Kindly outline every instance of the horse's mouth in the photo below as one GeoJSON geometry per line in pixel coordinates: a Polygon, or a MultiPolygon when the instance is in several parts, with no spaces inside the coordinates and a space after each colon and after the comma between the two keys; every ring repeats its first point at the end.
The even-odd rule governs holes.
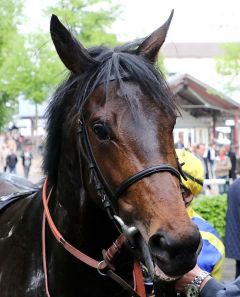
{"type": "MultiPolygon", "coordinates": [[[[180,278],[185,272],[185,271],[177,269],[175,272],[177,272],[176,275],[171,275],[164,272],[161,268],[161,263],[156,255],[153,255],[150,250],[148,245],[139,231],[136,227],[130,227],[126,225],[120,217],[114,215],[114,219],[119,226],[122,232],[127,239],[131,247],[134,249],[137,247],[139,248],[135,249],[140,251],[140,256],[142,263],[144,263],[147,268],[148,272],[147,272],[151,278],[153,280],[157,282],[160,281],[168,282],[172,282],[180,278]]],[[[201,250],[202,242],[200,242],[197,250],[195,255],[198,255],[201,250]]]]}
{"type": "MultiPolygon", "coordinates": [[[[147,268],[147,272],[153,281],[156,282],[160,281],[163,282],[172,282],[177,280],[183,276],[187,271],[191,270],[194,266],[194,260],[190,265],[188,262],[188,266],[183,269],[174,269],[173,272],[174,274],[165,271],[167,270],[163,262],[164,269],[163,267],[162,269],[162,264],[159,258],[154,255],[152,255],[148,246],[142,237],[140,237],[140,241],[138,242],[138,246],[140,249],[141,257],[142,261],[147,268]]],[[[196,260],[198,254],[201,249],[201,244],[200,242],[198,250],[196,252],[196,260]]],[[[179,265],[182,267],[180,264],[179,265]]]]}
{"type": "Polygon", "coordinates": [[[154,278],[157,282],[159,280],[167,282],[171,282],[176,280],[180,278],[182,276],[172,276],[168,275],[162,271],[158,265],[156,264],[154,264],[154,278]]]}
{"type": "Polygon", "coordinates": [[[160,266],[159,263],[157,265],[157,259],[154,259],[154,256],[152,256],[148,247],[145,241],[141,238],[139,243],[140,251],[141,249],[142,260],[145,265],[144,265],[147,269],[147,275],[148,273],[152,280],[152,281],[159,282],[157,281],[171,282],[176,280],[180,278],[183,275],[169,275],[164,272],[163,271],[160,266]]]}

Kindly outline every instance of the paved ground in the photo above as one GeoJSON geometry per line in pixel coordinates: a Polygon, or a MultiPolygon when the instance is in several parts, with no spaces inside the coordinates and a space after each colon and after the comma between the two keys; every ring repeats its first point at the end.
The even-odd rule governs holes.
{"type": "MultiPolygon", "coordinates": [[[[33,157],[32,161],[32,165],[30,169],[29,176],[29,180],[35,183],[38,183],[43,177],[42,168],[41,170],[42,164],[42,156],[38,155],[37,155],[33,157]]],[[[21,160],[21,158],[18,158],[19,160],[17,164],[17,175],[22,176],[24,176],[23,172],[23,168],[21,160]]]]}
{"type": "MultiPolygon", "coordinates": [[[[43,178],[43,174],[41,169],[42,163],[42,157],[40,156],[34,156],[33,160],[32,161],[32,166],[30,170],[29,179],[31,181],[35,183],[39,182],[43,178]]],[[[224,263],[223,264],[223,269],[222,280],[225,281],[230,281],[234,279],[235,271],[235,261],[231,259],[225,259],[224,263]]],[[[23,176],[23,170],[21,161],[20,159],[17,165],[17,174],[21,176],[23,176]]]]}

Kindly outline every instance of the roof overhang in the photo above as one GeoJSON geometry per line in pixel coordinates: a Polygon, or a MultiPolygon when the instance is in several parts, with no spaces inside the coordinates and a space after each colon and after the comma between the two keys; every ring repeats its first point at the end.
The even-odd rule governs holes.
{"type": "Polygon", "coordinates": [[[221,115],[221,119],[226,118],[232,118],[236,110],[240,110],[240,104],[209,86],[203,83],[198,80],[187,74],[177,74],[167,79],[172,92],[176,95],[179,106],[184,110],[189,112],[192,116],[196,118],[203,117],[210,117],[215,116],[215,118],[221,115]]]}

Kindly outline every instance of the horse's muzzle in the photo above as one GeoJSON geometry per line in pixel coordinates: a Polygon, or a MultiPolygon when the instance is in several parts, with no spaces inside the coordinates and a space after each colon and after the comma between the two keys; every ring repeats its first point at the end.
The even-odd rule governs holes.
{"type": "Polygon", "coordinates": [[[160,270],[167,275],[172,276],[180,276],[184,274],[190,270],[196,265],[197,257],[202,245],[201,237],[199,232],[197,228],[193,227],[192,233],[185,237],[177,240],[168,233],[161,230],[151,236],[149,240],[148,244],[153,260],[160,270]]]}

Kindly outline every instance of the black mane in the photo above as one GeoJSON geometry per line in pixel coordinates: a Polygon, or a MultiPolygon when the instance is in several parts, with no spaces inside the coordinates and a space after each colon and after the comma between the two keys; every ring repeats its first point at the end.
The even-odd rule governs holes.
{"type": "Polygon", "coordinates": [[[136,55],[135,51],[139,44],[139,40],[113,49],[102,46],[90,48],[88,53],[97,61],[94,65],[79,75],[71,74],[58,88],[52,98],[47,111],[47,130],[46,149],[43,164],[44,173],[49,176],[50,180],[55,181],[57,177],[58,163],[61,150],[61,143],[63,124],[68,116],[74,112],[79,114],[86,100],[99,84],[104,84],[107,97],[108,86],[114,76],[115,81],[119,84],[120,88],[129,107],[133,113],[137,113],[138,99],[137,97],[134,103],[124,92],[124,81],[128,80],[136,82],[142,89],[142,91],[163,108],[171,117],[176,117],[176,105],[172,94],[168,87],[164,78],[160,71],[151,62],[141,55],[136,55]],[[69,102],[72,102],[71,107],[69,102]]]}

